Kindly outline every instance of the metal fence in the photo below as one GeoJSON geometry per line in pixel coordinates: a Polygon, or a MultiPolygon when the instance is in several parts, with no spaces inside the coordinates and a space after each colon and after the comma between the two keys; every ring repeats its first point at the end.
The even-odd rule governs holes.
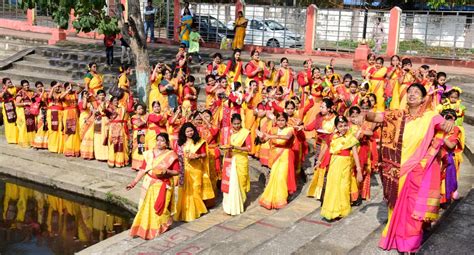
{"type": "Polygon", "coordinates": [[[26,20],[26,10],[23,10],[20,5],[20,0],[1,0],[0,3],[0,18],[12,19],[17,20],[26,20]]]}
{"type": "MultiPolygon", "coordinates": [[[[356,49],[358,45],[363,39],[364,21],[365,11],[362,9],[320,9],[317,12],[317,16],[315,48],[324,51],[352,52],[356,49]]],[[[381,52],[385,51],[388,37],[388,31],[390,15],[389,11],[374,11],[370,10],[367,14],[366,40],[371,48],[375,48],[377,37],[381,38],[382,42],[382,47],[381,52]],[[376,31],[377,24],[380,20],[381,31],[376,31]]]]}
{"type": "Polygon", "coordinates": [[[403,11],[401,19],[399,46],[400,54],[415,55],[421,55],[440,58],[474,60],[474,24],[473,20],[474,12],[445,11],[441,12],[417,11],[403,11]]]}
{"type": "Polygon", "coordinates": [[[35,25],[40,26],[52,28],[55,28],[59,26],[53,21],[51,10],[50,12],[49,8],[41,8],[38,4],[36,7],[35,13],[36,11],[35,20],[35,25]]]}
{"type": "MultiPolygon", "coordinates": [[[[251,45],[290,48],[304,48],[304,43],[306,16],[306,8],[290,7],[280,7],[256,5],[246,5],[244,9],[244,15],[248,22],[244,44],[251,45]]],[[[220,42],[224,36],[228,38],[233,38],[234,34],[235,10],[235,5],[231,4],[191,4],[192,9],[195,13],[195,19],[201,35],[206,41],[220,42]]]]}

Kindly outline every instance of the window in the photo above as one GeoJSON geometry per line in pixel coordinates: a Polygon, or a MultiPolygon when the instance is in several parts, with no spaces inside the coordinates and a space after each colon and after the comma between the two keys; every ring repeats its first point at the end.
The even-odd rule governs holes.
{"type": "Polygon", "coordinates": [[[271,30],[286,30],[284,26],[277,22],[272,20],[266,20],[265,23],[269,28],[271,30]]]}

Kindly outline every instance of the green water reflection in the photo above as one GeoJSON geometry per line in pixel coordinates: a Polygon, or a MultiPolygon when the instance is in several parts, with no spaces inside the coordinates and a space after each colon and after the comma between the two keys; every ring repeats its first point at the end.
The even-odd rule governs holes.
{"type": "Polygon", "coordinates": [[[72,254],[100,241],[130,228],[130,214],[113,206],[83,198],[79,198],[74,194],[62,192],[26,183],[19,183],[19,181],[0,177],[1,216],[0,221],[0,254],[72,254]]]}

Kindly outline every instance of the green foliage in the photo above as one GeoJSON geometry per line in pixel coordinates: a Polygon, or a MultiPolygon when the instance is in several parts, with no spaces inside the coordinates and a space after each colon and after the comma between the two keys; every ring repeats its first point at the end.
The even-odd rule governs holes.
{"type": "Polygon", "coordinates": [[[79,32],[90,32],[98,29],[100,33],[106,34],[119,33],[117,18],[111,18],[107,16],[105,12],[106,0],[25,0],[21,2],[23,8],[35,8],[37,5],[41,10],[46,11],[52,14],[53,21],[61,28],[66,29],[68,28],[71,10],[74,10],[74,14],[76,18],[73,22],[73,27],[79,32]]]}

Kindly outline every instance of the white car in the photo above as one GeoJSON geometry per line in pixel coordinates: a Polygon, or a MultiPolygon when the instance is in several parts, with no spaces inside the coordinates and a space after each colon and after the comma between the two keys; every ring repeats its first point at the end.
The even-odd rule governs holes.
{"type": "MultiPolygon", "coordinates": [[[[303,44],[301,36],[298,34],[289,30],[284,26],[275,20],[271,20],[249,19],[246,31],[246,34],[244,42],[247,44],[262,46],[276,47],[293,48],[298,47],[302,47],[303,44]]],[[[234,24],[233,20],[226,25],[230,28],[228,29],[233,29],[234,24]]]]}

